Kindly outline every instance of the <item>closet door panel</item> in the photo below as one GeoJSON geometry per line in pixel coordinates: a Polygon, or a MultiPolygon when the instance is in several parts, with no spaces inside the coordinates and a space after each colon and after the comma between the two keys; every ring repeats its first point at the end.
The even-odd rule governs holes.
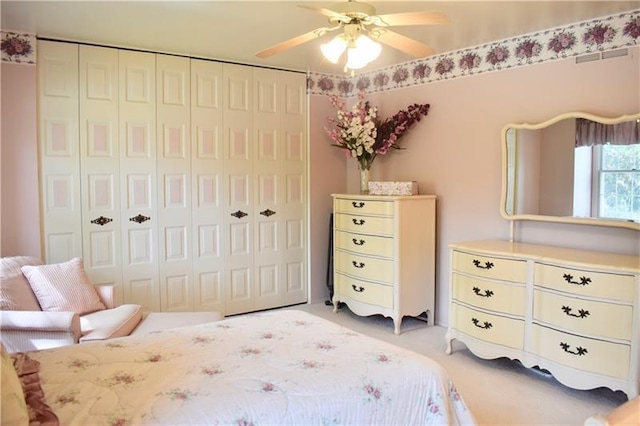
{"type": "Polygon", "coordinates": [[[254,139],[253,147],[255,160],[254,167],[253,183],[256,189],[253,200],[256,213],[254,231],[254,255],[256,305],[256,309],[266,309],[283,305],[285,287],[285,271],[281,262],[281,251],[284,240],[283,212],[284,198],[284,182],[281,171],[283,153],[280,141],[280,117],[283,104],[279,83],[280,72],[273,70],[255,69],[254,74],[253,94],[254,98],[253,129],[254,139]]]}
{"type": "Polygon", "coordinates": [[[45,41],[38,41],[38,84],[40,88],[38,99],[39,144],[41,175],[41,194],[44,260],[48,263],[63,262],[76,256],[83,257],[82,216],[80,173],[78,87],[78,70],[79,62],[78,45],[69,43],[64,44],[45,41]]]}
{"type": "Polygon", "coordinates": [[[225,309],[227,315],[255,310],[255,297],[253,285],[253,234],[255,209],[252,202],[254,189],[252,179],[253,172],[252,107],[253,99],[251,95],[252,85],[252,67],[223,64],[223,116],[224,204],[224,264],[225,294],[226,300],[225,309]]]}
{"type": "Polygon", "coordinates": [[[280,137],[279,141],[283,156],[280,172],[284,181],[284,196],[282,212],[283,232],[284,242],[280,251],[283,267],[286,271],[284,304],[302,303],[307,301],[308,295],[308,269],[306,261],[307,245],[307,160],[307,131],[306,126],[307,106],[306,83],[305,76],[298,73],[284,72],[280,75],[280,87],[283,104],[280,116],[280,137]]]}
{"type": "Polygon", "coordinates": [[[199,310],[224,312],[225,295],[222,276],[224,272],[223,237],[226,228],[222,225],[224,209],[223,202],[225,198],[223,188],[224,174],[223,170],[222,123],[222,64],[209,61],[191,59],[191,145],[192,247],[193,283],[194,309],[199,310]]]}
{"type": "Polygon", "coordinates": [[[119,251],[121,244],[120,189],[120,164],[118,122],[119,97],[118,88],[119,84],[118,51],[114,49],[81,45],[79,49],[79,105],[80,135],[80,160],[81,176],[83,247],[84,266],[93,284],[112,285],[116,287],[115,296],[116,304],[123,304],[122,273],[122,261],[119,251]]]}
{"type": "Polygon", "coordinates": [[[190,117],[191,98],[190,79],[190,62],[188,58],[166,55],[157,55],[157,131],[158,143],[157,148],[158,192],[159,206],[158,215],[160,258],[159,273],[161,292],[161,310],[166,311],[191,311],[194,306],[191,284],[192,278],[191,249],[191,211],[192,203],[190,117]]]}
{"type": "Polygon", "coordinates": [[[158,275],[159,262],[158,253],[159,239],[158,235],[157,180],[156,164],[157,158],[156,135],[156,55],[148,53],[119,50],[119,129],[120,151],[121,225],[123,290],[125,303],[139,303],[145,311],[160,311],[160,295],[158,275]]]}

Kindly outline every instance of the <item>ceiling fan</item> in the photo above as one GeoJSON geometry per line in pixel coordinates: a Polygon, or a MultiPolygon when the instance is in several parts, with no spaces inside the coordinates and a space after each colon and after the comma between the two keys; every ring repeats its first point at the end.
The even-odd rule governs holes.
{"type": "Polygon", "coordinates": [[[302,4],[297,6],[328,16],[331,27],[321,27],[268,48],[257,53],[257,58],[266,58],[314,39],[341,28],[344,31],[330,42],[322,45],[321,49],[325,57],[335,64],[340,56],[347,50],[348,59],[344,70],[361,68],[380,54],[380,46],[375,40],[420,59],[431,54],[435,51],[430,46],[390,30],[391,26],[428,25],[438,25],[451,23],[449,19],[445,14],[438,12],[411,12],[381,15],[376,15],[376,8],[371,4],[349,0],[350,1],[335,4],[327,8],[316,7],[302,4]]]}

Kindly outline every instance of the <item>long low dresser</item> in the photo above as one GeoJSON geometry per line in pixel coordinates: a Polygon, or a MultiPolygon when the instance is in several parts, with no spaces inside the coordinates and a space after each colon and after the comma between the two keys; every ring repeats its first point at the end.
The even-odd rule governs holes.
{"type": "Polygon", "coordinates": [[[537,367],[549,371],[558,381],[572,388],[590,389],[602,386],[625,392],[630,399],[638,395],[640,383],[640,257],[503,241],[478,241],[450,244],[450,315],[447,335],[447,353],[451,354],[453,338],[461,341],[477,356],[488,359],[503,357],[520,360],[526,367],[537,367]]]}

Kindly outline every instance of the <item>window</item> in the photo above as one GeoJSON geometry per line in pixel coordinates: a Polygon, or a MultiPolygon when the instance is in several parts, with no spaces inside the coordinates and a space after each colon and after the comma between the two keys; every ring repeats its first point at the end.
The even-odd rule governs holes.
{"type": "Polygon", "coordinates": [[[624,219],[640,222],[640,144],[626,145],[616,145],[606,144],[594,146],[595,154],[595,160],[594,186],[596,190],[597,197],[594,201],[597,217],[624,219]]]}

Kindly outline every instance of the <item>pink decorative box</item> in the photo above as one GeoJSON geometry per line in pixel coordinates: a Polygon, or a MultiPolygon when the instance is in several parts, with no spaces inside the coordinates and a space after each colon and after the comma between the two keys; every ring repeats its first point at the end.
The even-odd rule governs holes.
{"type": "Polygon", "coordinates": [[[368,185],[370,195],[418,195],[418,185],[417,181],[394,182],[390,181],[371,181],[368,185]]]}

